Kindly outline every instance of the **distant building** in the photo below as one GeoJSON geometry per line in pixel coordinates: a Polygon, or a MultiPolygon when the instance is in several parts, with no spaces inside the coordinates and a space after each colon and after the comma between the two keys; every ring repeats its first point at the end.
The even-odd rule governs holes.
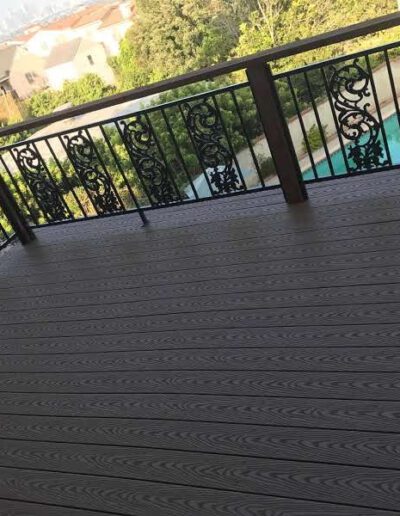
{"type": "Polygon", "coordinates": [[[116,55],[119,51],[119,44],[132,24],[134,11],[133,4],[129,1],[124,1],[119,3],[104,5],[95,5],[89,6],[65,18],[59,20],[41,28],[25,40],[24,44],[28,51],[41,57],[48,57],[56,46],[78,38],[95,41],[103,44],[108,55],[116,55]]]}
{"type": "Polygon", "coordinates": [[[8,122],[9,120],[16,121],[23,118],[22,107],[17,94],[14,90],[10,76],[10,70],[12,69],[15,57],[19,49],[16,45],[10,46],[4,45],[0,47],[0,123],[8,122]]]}
{"type": "Polygon", "coordinates": [[[11,67],[9,75],[9,81],[12,88],[21,100],[29,97],[34,93],[46,87],[47,83],[44,67],[45,63],[44,59],[28,52],[25,48],[22,47],[17,49],[11,67]]]}
{"type": "Polygon", "coordinates": [[[0,92],[12,91],[12,87],[10,83],[10,70],[12,66],[16,52],[17,52],[18,46],[14,45],[3,45],[0,49],[0,92]]]}
{"type": "Polygon", "coordinates": [[[102,78],[106,84],[110,84],[114,83],[114,75],[112,70],[107,61],[107,55],[104,46],[100,43],[79,38],[73,40],[55,47],[47,59],[44,66],[47,82],[50,88],[57,90],[61,89],[65,81],[71,81],[76,80],[88,73],[94,73],[102,78]]]}

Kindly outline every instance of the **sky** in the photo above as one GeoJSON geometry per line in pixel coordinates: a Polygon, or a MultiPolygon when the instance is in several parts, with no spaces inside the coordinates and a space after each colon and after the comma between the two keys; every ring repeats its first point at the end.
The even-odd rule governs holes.
{"type": "Polygon", "coordinates": [[[2,8],[17,7],[24,3],[27,5],[28,4],[32,2],[36,4],[42,5],[46,5],[50,3],[50,1],[54,4],[55,3],[56,5],[57,1],[58,0],[0,0],[0,7],[2,8]]]}

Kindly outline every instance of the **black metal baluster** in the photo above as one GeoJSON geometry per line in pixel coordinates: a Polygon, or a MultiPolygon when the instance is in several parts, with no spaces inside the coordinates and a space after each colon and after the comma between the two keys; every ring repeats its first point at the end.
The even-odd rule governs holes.
{"type": "Polygon", "coordinates": [[[114,193],[123,210],[126,211],[125,205],[124,204],[114,183],[100,154],[94,141],[88,129],[85,129],[85,133],[92,146],[98,160],[103,170],[104,174],[105,174],[114,193]]]}
{"type": "Polygon", "coordinates": [[[35,240],[35,236],[29,223],[21,211],[15,198],[2,177],[0,175],[0,204],[1,210],[4,214],[9,224],[12,228],[15,234],[23,245],[25,245],[35,240]]]}
{"type": "Polygon", "coordinates": [[[335,109],[329,89],[329,86],[325,71],[323,67],[321,67],[321,72],[325,89],[326,91],[335,126],[341,149],[344,161],[346,166],[347,171],[348,175],[351,171],[346,150],[338,122],[336,114],[335,109]]]}
{"type": "MultiPolygon", "coordinates": [[[[0,233],[2,233],[5,241],[7,241],[9,238],[9,236],[5,229],[1,223],[0,221],[0,233]]],[[[2,215],[1,212],[0,215],[2,215]]]]}
{"type": "Polygon", "coordinates": [[[235,158],[233,150],[230,146],[230,140],[226,133],[224,134],[224,125],[219,108],[218,104],[212,95],[207,94],[199,100],[191,103],[185,101],[184,106],[186,110],[186,120],[188,129],[192,136],[198,152],[199,157],[204,168],[210,170],[210,181],[215,194],[220,196],[226,194],[230,194],[235,193],[245,188],[244,182],[240,180],[240,166],[237,171],[234,166],[235,158]],[[228,146],[224,143],[226,139],[228,146]]]}
{"type": "Polygon", "coordinates": [[[290,75],[288,75],[287,80],[289,88],[295,109],[299,122],[300,126],[304,139],[305,144],[312,168],[314,179],[317,179],[318,177],[317,171],[313,154],[309,141],[307,131],[304,122],[300,107],[298,102],[296,93],[294,89],[290,75]]]}
{"type": "Polygon", "coordinates": [[[43,157],[39,151],[35,142],[32,144],[41,162],[43,167],[47,174],[54,188],[57,193],[58,198],[60,199],[63,205],[71,218],[74,219],[74,217],[62,194],[49,169],[43,157]]]}
{"type": "Polygon", "coordinates": [[[360,66],[358,56],[350,63],[346,62],[340,66],[331,66],[332,74],[329,83],[329,90],[334,100],[334,105],[341,134],[351,142],[347,157],[353,160],[355,166],[350,166],[350,172],[361,172],[374,169],[385,165],[389,162],[384,160],[384,152],[380,139],[381,123],[371,113],[369,109],[370,105],[368,101],[371,95],[369,87],[371,82],[370,74],[360,66]]]}
{"type": "Polygon", "coordinates": [[[241,181],[243,189],[246,191],[247,190],[247,186],[242,173],[237,157],[227,130],[227,128],[224,120],[218,103],[215,95],[210,96],[212,99],[219,118],[221,122],[222,129],[227,143],[233,159],[236,167],[237,172],[241,181]]]}
{"type": "Polygon", "coordinates": [[[98,216],[101,213],[99,212],[95,203],[85,183],[80,176],[80,175],[73,161],[72,161],[67,148],[63,140],[62,135],[58,136],[58,137],[63,147],[66,154],[74,169],[76,174],[79,179],[80,183],[84,189],[92,206],[98,216]]]}
{"type": "Polygon", "coordinates": [[[157,148],[165,167],[166,172],[171,182],[180,201],[182,201],[182,197],[178,187],[173,176],[172,170],[171,170],[166,158],[165,154],[160,143],[150,119],[147,113],[144,113],[144,115],[152,136],[156,144],[157,148]]]}
{"type": "Polygon", "coordinates": [[[184,159],[180,149],[174,133],[170,123],[163,107],[160,110],[172,140],[180,161],[184,169],[185,173],[187,177],[196,200],[199,200],[199,198],[192,179],[190,174],[187,168],[186,163],[184,159]]]}
{"type": "Polygon", "coordinates": [[[201,158],[197,149],[197,146],[191,133],[191,132],[188,127],[186,117],[183,111],[182,106],[181,104],[178,104],[178,108],[180,112],[182,118],[184,122],[185,127],[190,139],[195,153],[200,166],[204,176],[210,192],[211,197],[214,197],[215,195],[214,191],[207,173],[206,169],[203,165],[201,158]]]}
{"type": "Polygon", "coordinates": [[[45,139],[45,141],[50,152],[55,162],[61,173],[63,180],[66,184],[69,190],[72,194],[81,211],[84,218],[88,217],[81,203],[72,186],[66,173],[53,149],[48,140],[49,139],[45,139]]]}
{"type": "Polygon", "coordinates": [[[119,159],[109,139],[103,126],[99,125],[100,129],[102,133],[103,137],[106,142],[111,154],[124,181],[127,187],[133,201],[139,214],[144,225],[148,224],[148,220],[139,204],[139,203],[127,178],[124,171],[119,159]]]}
{"type": "Polygon", "coordinates": [[[385,49],[384,52],[385,59],[388,73],[394,102],[399,126],[400,128],[400,109],[398,99],[395,82],[394,80],[392,68],[389,55],[387,49],[385,49]]]}
{"type": "Polygon", "coordinates": [[[142,186],[143,191],[145,194],[151,207],[155,207],[149,191],[145,182],[140,172],[135,165],[135,161],[130,150],[129,146],[125,140],[124,134],[120,124],[123,122],[114,122],[120,136],[122,142],[128,154],[129,158],[142,186]]]}
{"type": "Polygon", "coordinates": [[[264,189],[266,187],[265,182],[262,176],[261,171],[257,157],[245,124],[239,104],[237,98],[235,91],[231,90],[230,92],[238,115],[243,132],[254,163],[261,184],[264,189]]]}
{"type": "Polygon", "coordinates": [[[30,183],[27,179],[24,172],[21,168],[17,160],[12,151],[13,149],[9,151],[9,152],[16,166],[20,172],[25,182],[32,194],[32,196],[36,203],[39,209],[42,213],[47,222],[50,223],[52,222],[47,213],[40,200],[32,189],[30,183]]]}
{"type": "Polygon", "coordinates": [[[386,164],[392,165],[392,161],[386,133],[379,103],[379,99],[378,97],[372,70],[370,62],[369,55],[365,53],[365,60],[368,72],[370,76],[371,87],[378,116],[382,136],[386,153],[388,163],[386,164]]]}
{"type": "Polygon", "coordinates": [[[3,166],[6,171],[8,176],[14,187],[19,196],[27,210],[35,225],[38,225],[38,219],[35,214],[32,210],[28,203],[12,173],[6,163],[2,155],[0,155],[0,159],[3,166]]]}
{"type": "Polygon", "coordinates": [[[306,83],[308,93],[312,104],[313,110],[316,120],[323,146],[326,157],[330,171],[332,177],[336,175],[333,166],[331,158],[325,137],[323,125],[322,125],[318,110],[312,90],[308,75],[305,71],[304,76],[306,83]]]}

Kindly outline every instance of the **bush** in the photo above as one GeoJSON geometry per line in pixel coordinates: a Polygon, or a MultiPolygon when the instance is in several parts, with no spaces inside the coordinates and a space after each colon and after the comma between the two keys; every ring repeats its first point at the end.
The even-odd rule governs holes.
{"type": "MultiPolygon", "coordinates": [[[[320,130],[315,123],[313,124],[307,133],[307,138],[309,146],[311,151],[317,150],[322,147],[323,143],[322,137],[326,137],[325,136],[326,125],[322,127],[322,135],[320,130]]],[[[305,138],[302,144],[303,151],[306,152],[308,151],[305,138]]]]}
{"type": "Polygon", "coordinates": [[[259,165],[261,175],[264,180],[275,175],[276,173],[275,166],[273,160],[271,156],[258,155],[257,158],[259,165]]]}

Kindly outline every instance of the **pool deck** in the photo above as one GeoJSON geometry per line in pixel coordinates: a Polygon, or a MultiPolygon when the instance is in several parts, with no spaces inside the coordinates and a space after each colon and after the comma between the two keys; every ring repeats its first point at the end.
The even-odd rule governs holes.
{"type": "Polygon", "coordinates": [[[17,243],[0,252],[0,516],[382,516],[399,516],[400,508],[400,172],[394,171],[309,185],[310,202],[288,208],[279,189],[150,212],[151,226],[141,229],[137,214],[38,229],[38,241],[24,249],[17,243]]]}

